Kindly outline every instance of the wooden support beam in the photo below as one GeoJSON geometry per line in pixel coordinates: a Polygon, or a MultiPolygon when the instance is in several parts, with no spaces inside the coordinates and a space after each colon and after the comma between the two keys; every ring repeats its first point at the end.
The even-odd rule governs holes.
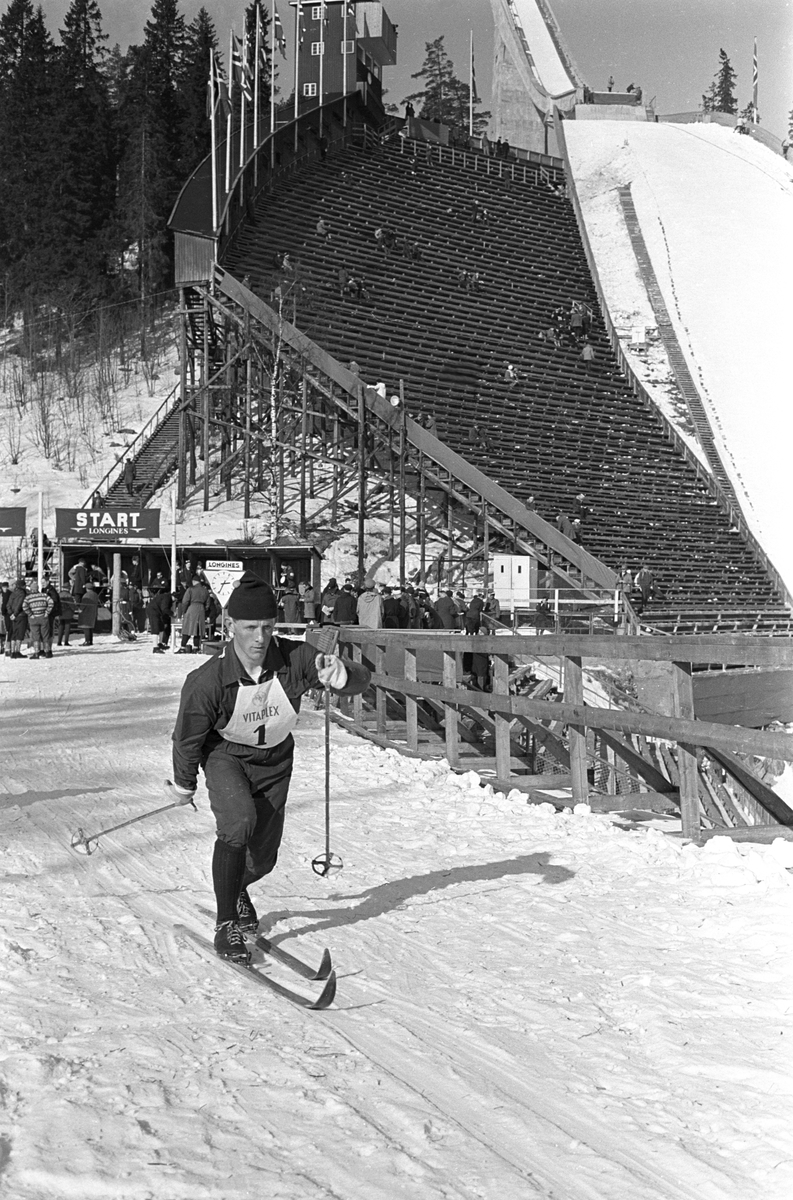
{"type": "MultiPolygon", "coordinates": [[[[387,692],[379,686],[376,690],[376,731],[379,736],[385,737],[387,730],[387,692]]],[[[375,667],[378,674],[382,674],[385,669],[386,652],[384,646],[378,645],[375,648],[375,667]]]]}
{"type": "MultiPolygon", "coordinates": [[[[696,750],[690,743],[679,741],[678,746],[678,771],[682,827],[685,835],[694,838],[698,837],[701,828],[700,817],[698,777],[698,768],[696,750]]],[[[675,717],[694,722],[694,706],[691,664],[687,662],[675,662],[672,669],[673,697],[673,709],[675,717]]]]}
{"type": "Polygon", "coordinates": [[[746,763],[742,762],[737,756],[726,750],[703,746],[707,753],[714,759],[750,793],[766,811],[784,825],[793,826],[793,811],[777,793],[753,774],[746,763]]]}
{"type": "MultiPolygon", "coordinates": [[[[496,766],[497,772],[500,777],[508,777],[511,772],[511,758],[510,721],[499,713],[495,713],[493,718],[495,726],[495,744],[496,766]]],[[[504,657],[496,655],[493,660],[493,693],[509,696],[509,667],[508,660],[504,657]]]]}
{"type": "MultiPolygon", "coordinates": [[[[444,704],[445,720],[445,736],[446,756],[451,768],[459,765],[458,712],[454,705],[444,704]]],[[[443,654],[443,675],[444,687],[449,690],[455,690],[457,683],[457,654],[446,651],[443,654]]]]}
{"type": "MultiPolygon", "coordinates": [[[[570,723],[568,727],[568,735],[573,797],[574,803],[586,803],[589,796],[587,770],[586,725],[570,723]]],[[[580,656],[564,657],[564,691],[565,703],[583,707],[583,676],[580,656]]]]}
{"type": "Polygon", "coordinates": [[[649,762],[629,743],[615,734],[602,730],[598,730],[599,736],[602,742],[613,750],[616,755],[620,758],[641,778],[651,786],[652,790],[660,793],[675,792],[679,789],[659,770],[649,762]]]}
{"type": "MultiPolygon", "coordinates": [[[[405,695],[405,701],[407,732],[407,744],[409,749],[416,750],[418,746],[418,724],[416,700],[411,696],[405,695]]],[[[404,652],[404,672],[406,681],[414,683],[417,679],[417,672],[416,651],[408,648],[404,652]]]]}

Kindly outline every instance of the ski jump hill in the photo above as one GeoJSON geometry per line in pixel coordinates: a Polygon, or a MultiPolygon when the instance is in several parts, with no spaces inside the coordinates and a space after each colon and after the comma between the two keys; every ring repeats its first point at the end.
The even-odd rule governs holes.
{"type": "Polygon", "coordinates": [[[756,540],[783,592],[793,590],[793,543],[787,525],[791,494],[787,461],[793,441],[789,396],[787,288],[793,266],[793,169],[775,149],[776,139],[755,125],[742,137],[727,114],[682,114],[660,119],[634,95],[592,92],[581,79],[547,0],[492,0],[495,27],[492,134],[533,149],[558,154],[565,162],[570,192],[602,311],[624,370],[639,381],[717,483],[739,526],[756,540]]]}

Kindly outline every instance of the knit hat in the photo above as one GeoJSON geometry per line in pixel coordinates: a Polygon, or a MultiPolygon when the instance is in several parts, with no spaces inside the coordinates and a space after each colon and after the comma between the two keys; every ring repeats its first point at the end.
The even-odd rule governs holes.
{"type": "Polygon", "coordinates": [[[252,620],[257,621],[274,619],[277,615],[277,602],[271,587],[263,580],[248,571],[244,573],[239,583],[233,590],[227,606],[227,613],[233,619],[252,620]]]}

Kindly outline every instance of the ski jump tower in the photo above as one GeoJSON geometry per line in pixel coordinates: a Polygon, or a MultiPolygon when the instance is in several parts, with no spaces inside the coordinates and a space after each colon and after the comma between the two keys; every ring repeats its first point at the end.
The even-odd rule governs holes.
{"type": "Polygon", "coordinates": [[[491,0],[494,17],[494,67],[493,71],[491,137],[506,139],[510,144],[552,155],[559,155],[553,123],[554,107],[566,112],[583,100],[584,84],[569,52],[563,42],[558,24],[546,0],[491,0]]]}

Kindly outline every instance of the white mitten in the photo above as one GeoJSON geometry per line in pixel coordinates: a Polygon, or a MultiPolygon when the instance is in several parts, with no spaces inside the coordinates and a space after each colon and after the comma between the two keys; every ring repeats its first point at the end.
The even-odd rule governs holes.
{"type": "Polygon", "coordinates": [[[348,676],[346,667],[340,658],[335,655],[320,655],[316,656],[316,665],[320,682],[323,686],[336,690],[341,690],[346,685],[348,676]]]}
{"type": "Polygon", "coordinates": [[[171,782],[170,780],[165,780],[164,794],[169,803],[185,805],[192,802],[196,789],[188,790],[171,782]]]}

